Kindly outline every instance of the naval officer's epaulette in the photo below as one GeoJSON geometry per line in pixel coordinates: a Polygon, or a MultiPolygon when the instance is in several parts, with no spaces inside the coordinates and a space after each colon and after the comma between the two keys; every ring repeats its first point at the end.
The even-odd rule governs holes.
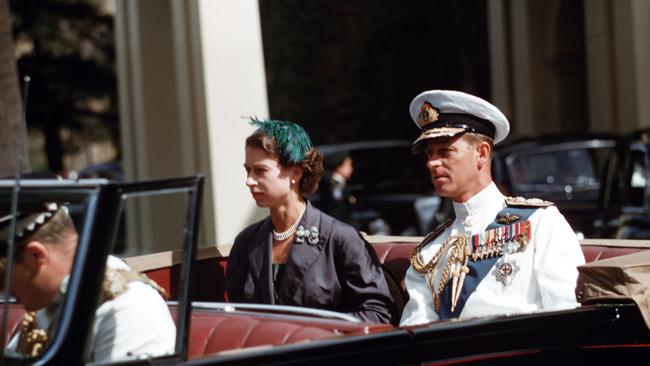
{"type": "Polygon", "coordinates": [[[547,201],[537,198],[526,198],[519,196],[517,197],[505,197],[506,204],[510,207],[529,207],[534,208],[532,207],[543,208],[555,205],[553,202],[547,201]]]}
{"type": "Polygon", "coordinates": [[[106,267],[104,279],[102,286],[102,292],[100,302],[102,303],[116,298],[128,290],[128,284],[131,282],[142,282],[154,288],[164,299],[168,299],[169,297],[165,289],[160,286],[154,281],[149,278],[145,275],[132,269],[114,269],[110,267],[106,267]]]}

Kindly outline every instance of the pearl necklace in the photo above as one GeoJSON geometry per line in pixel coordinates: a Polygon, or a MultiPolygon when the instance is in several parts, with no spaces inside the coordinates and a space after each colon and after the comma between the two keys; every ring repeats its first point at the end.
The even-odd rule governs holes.
{"type": "Polygon", "coordinates": [[[273,239],[277,241],[285,240],[286,239],[290,237],[296,232],[298,225],[300,222],[306,210],[306,208],[305,208],[294,223],[285,231],[280,233],[277,232],[273,229],[272,231],[273,239]]]}

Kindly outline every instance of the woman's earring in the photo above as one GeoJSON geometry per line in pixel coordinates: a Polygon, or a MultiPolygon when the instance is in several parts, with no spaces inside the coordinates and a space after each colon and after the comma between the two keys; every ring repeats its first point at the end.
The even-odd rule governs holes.
{"type": "Polygon", "coordinates": [[[295,179],[292,179],[291,182],[291,184],[295,184],[296,183],[295,179]]]}

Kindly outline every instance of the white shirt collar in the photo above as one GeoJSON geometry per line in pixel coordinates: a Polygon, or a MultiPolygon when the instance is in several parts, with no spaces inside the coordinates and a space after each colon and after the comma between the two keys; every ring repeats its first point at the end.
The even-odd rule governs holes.
{"type": "Polygon", "coordinates": [[[461,203],[453,201],[454,212],[457,220],[465,220],[466,218],[487,213],[493,214],[492,213],[496,207],[498,211],[503,207],[504,201],[504,197],[500,191],[499,191],[494,182],[492,182],[485,188],[465,202],[461,203]]]}

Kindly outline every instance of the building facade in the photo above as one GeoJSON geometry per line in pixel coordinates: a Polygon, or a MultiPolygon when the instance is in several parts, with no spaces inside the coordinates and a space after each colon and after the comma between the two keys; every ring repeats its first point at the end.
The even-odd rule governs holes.
{"type": "MultiPolygon", "coordinates": [[[[184,1],[164,0],[116,1],[116,29],[123,159],[128,179],[154,179],[203,172],[207,177],[201,222],[200,244],[207,245],[231,243],[242,228],[265,215],[266,211],[256,208],[244,184],[244,138],[253,131],[244,120],[249,116],[267,117],[268,111],[259,6],[256,0],[198,0],[184,1]]],[[[650,126],[650,0],[487,0],[487,10],[492,101],[502,109],[511,120],[513,137],[564,132],[626,132],[650,126]]],[[[136,204],[136,214],[129,217],[129,237],[143,244],[142,250],[172,249],[166,243],[170,223],[155,214],[159,203],[136,204]]]]}

